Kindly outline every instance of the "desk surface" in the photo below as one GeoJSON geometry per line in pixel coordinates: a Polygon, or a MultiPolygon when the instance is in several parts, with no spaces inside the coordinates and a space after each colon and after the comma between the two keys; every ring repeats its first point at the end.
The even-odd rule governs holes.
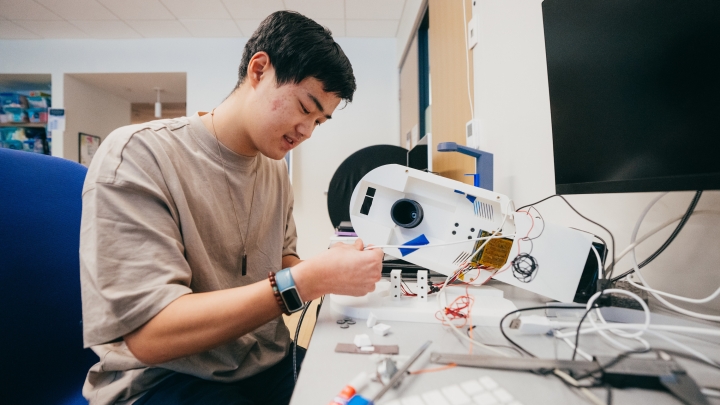
{"type": "MultiPolygon", "coordinates": [[[[375,336],[362,319],[347,329],[341,329],[336,321],[342,317],[332,311],[330,303],[326,300],[321,309],[290,405],[327,404],[351,380],[362,371],[374,374],[376,365],[370,355],[334,353],[336,343],[352,343],[354,335],[368,333],[374,344],[397,344],[400,349],[400,355],[409,356],[427,340],[432,340],[433,344],[410,369],[430,368],[439,366],[429,362],[430,352],[459,353],[468,353],[468,345],[447,328],[439,324],[428,324],[404,322],[383,322],[392,326],[392,332],[386,337],[375,336]]],[[[539,376],[527,373],[473,368],[458,367],[438,372],[407,376],[400,387],[389,391],[378,403],[383,404],[393,399],[414,395],[483,376],[490,376],[523,404],[569,404],[588,403],[578,391],[567,387],[558,378],[551,376],[539,376]]],[[[548,358],[569,359],[572,351],[563,341],[546,336],[512,336],[517,342],[539,357],[548,358]]],[[[613,404],[682,404],[668,392],[635,389],[613,389],[613,404]]],[[[720,372],[684,359],[676,359],[701,386],[720,386],[720,372]]],[[[548,301],[542,297],[495,281],[492,286],[500,289],[520,308],[538,305],[548,301]]],[[[720,362],[720,346],[710,338],[703,339],[672,335],[676,339],[707,355],[720,362]]],[[[613,356],[620,353],[595,334],[581,336],[580,347],[591,354],[613,356]]],[[[508,345],[497,327],[477,327],[473,337],[485,343],[508,345]]],[[[675,349],[672,345],[658,338],[646,336],[653,348],[675,349]]],[[[360,393],[369,398],[380,389],[379,383],[372,383],[360,393]]],[[[606,389],[597,388],[592,391],[603,401],[606,397],[606,389]]],[[[472,349],[474,354],[485,354],[484,350],[476,346],[472,349]]],[[[709,399],[711,404],[720,404],[719,399],[709,399]]],[[[513,357],[519,356],[507,349],[513,357]]]]}

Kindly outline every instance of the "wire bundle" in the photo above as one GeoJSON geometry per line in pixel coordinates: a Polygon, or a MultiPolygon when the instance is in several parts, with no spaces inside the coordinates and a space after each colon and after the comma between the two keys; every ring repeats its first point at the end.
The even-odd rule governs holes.
{"type": "Polygon", "coordinates": [[[527,253],[520,253],[512,262],[513,276],[518,280],[524,283],[528,283],[532,281],[537,274],[538,266],[537,260],[534,257],[527,253]]]}

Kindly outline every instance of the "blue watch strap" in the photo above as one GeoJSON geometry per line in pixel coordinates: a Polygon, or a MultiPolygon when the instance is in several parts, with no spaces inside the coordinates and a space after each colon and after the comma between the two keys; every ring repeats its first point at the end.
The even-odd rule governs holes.
{"type": "Polygon", "coordinates": [[[302,299],[300,296],[291,273],[290,268],[286,268],[276,273],[275,278],[277,287],[288,311],[292,313],[303,308],[304,304],[302,299]]]}
{"type": "Polygon", "coordinates": [[[278,289],[281,292],[287,290],[288,288],[295,287],[294,279],[292,277],[289,267],[281,270],[276,273],[275,278],[278,289]]]}

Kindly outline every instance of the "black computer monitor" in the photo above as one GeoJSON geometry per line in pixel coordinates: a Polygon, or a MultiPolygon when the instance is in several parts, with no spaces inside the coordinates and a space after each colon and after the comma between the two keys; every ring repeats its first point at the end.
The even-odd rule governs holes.
{"type": "Polygon", "coordinates": [[[556,193],[566,194],[720,189],[720,0],[546,0],[542,3],[552,124],[556,193]]]}

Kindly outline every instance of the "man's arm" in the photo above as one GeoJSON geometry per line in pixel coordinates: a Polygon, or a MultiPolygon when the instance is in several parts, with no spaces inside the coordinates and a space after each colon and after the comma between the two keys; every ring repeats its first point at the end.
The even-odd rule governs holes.
{"type": "MultiPolygon", "coordinates": [[[[125,343],[136,358],[146,364],[157,364],[209,350],[239,337],[278,317],[281,313],[268,279],[246,286],[212,292],[187,294],[173,301],[149,321],[136,330],[124,336],[125,343]]],[[[291,271],[299,293],[304,300],[310,301],[329,293],[360,296],[372,291],[381,274],[383,253],[380,249],[363,251],[363,242],[359,240],[353,245],[336,246],[311,259],[303,261],[292,255],[283,256],[283,267],[293,267],[291,271]],[[333,274],[343,273],[347,282],[336,284],[333,274]],[[287,266],[286,263],[298,263],[287,266]]]]}
{"type": "Polygon", "coordinates": [[[284,268],[293,267],[302,262],[303,261],[296,256],[294,255],[286,255],[282,257],[282,268],[284,268]]]}

